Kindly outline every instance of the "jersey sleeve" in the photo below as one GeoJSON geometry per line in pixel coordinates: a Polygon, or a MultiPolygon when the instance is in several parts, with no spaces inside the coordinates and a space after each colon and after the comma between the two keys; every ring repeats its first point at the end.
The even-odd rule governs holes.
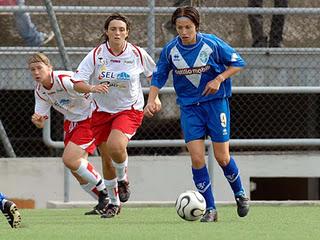
{"type": "Polygon", "coordinates": [[[74,90],[74,83],[71,79],[71,76],[69,75],[68,75],[61,74],[57,75],[60,84],[65,91],[71,96],[76,97],[83,96],[83,93],[80,93],[74,90]]]}
{"type": "Polygon", "coordinates": [[[51,107],[51,104],[46,100],[44,96],[41,96],[40,92],[37,90],[35,90],[35,107],[34,112],[42,116],[47,117],[48,117],[49,112],[51,107]]]}
{"type": "Polygon", "coordinates": [[[94,49],[88,53],[86,57],[82,60],[77,69],[74,75],[71,79],[74,82],[79,82],[84,81],[88,83],[92,74],[93,74],[95,66],[95,49],[94,49]]]}
{"type": "Polygon", "coordinates": [[[239,54],[236,50],[222,40],[218,38],[215,39],[215,40],[217,44],[217,48],[218,54],[217,58],[219,58],[218,61],[219,62],[227,66],[240,67],[244,67],[246,64],[242,57],[239,54]]]}
{"type": "Polygon", "coordinates": [[[172,66],[169,60],[169,56],[167,53],[167,48],[163,48],[160,55],[159,59],[156,65],[156,67],[152,75],[151,86],[154,86],[160,89],[161,88],[164,86],[168,78],[169,73],[172,69],[172,66]]]}
{"type": "Polygon", "coordinates": [[[154,70],[156,65],[154,61],[150,55],[142,48],[140,48],[140,49],[142,56],[142,64],[144,72],[144,74],[146,77],[150,77],[152,74],[154,70]]]}

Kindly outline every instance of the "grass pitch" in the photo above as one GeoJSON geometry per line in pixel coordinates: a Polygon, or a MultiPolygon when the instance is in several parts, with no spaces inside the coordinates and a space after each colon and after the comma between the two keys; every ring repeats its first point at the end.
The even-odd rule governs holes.
{"type": "Polygon", "coordinates": [[[226,239],[248,240],[252,239],[256,240],[293,239],[302,239],[306,240],[311,239],[320,239],[320,211],[319,206],[252,206],[248,216],[244,218],[239,218],[236,213],[236,208],[231,206],[218,207],[218,223],[213,223],[187,222],[178,217],[174,208],[129,208],[124,207],[119,215],[112,219],[102,219],[98,216],[84,216],[84,212],[89,209],[50,209],[20,210],[22,217],[22,226],[18,229],[11,229],[4,216],[0,217],[0,239],[3,240],[52,240],[93,240],[97,239],[134,240],[152,240],[163,239],[168,240],[217,239],[221,240],[226,239]]]}

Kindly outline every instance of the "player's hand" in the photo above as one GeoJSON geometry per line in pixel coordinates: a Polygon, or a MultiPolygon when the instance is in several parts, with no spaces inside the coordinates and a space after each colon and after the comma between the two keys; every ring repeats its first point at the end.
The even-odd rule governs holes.
{"type": "Polygon", "coordinates": [[[103,84],[93,85],[91,87],[90,92],[93,93],[108,93],[109,91],[108,83],[101,83],[103,84]]]}
{"type": "Polygon", "coordinates": [[[161,107],[161,103],[159,99],[157,100],[159,101],[156,100],[152,102],[148,102],[144,109],[144,115],[147,117],[151,117],[149,118],[153,117],[156,112],[160,111],[161,107]]]}
{"type": "Polygon", "coordinates": [[[36,113],[34,113],[31,118],[32,123],[38,128],[43,128],[44,126],[44,125],[46,118],[45,116],[42,116],[36,113]]]}
{"type": "Polygon", "coordinates": [[[213,94],[217,92],[219,90],[221,82],[222,82],[219,77],[215,78],[214,80],[210,81],[207,83],[203,92],[202,95],[208,96],[209,94],[213,94]]]}

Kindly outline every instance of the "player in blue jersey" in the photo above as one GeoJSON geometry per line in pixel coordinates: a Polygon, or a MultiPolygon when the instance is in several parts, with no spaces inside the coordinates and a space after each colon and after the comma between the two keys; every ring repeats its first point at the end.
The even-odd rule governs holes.
{"type": "Polygon", "coordinates": [[[12,228],[16,228],[20,227],[21,221],[21,216],[14,202],[8,200],[4,194],[0,192],[0,209],[6,218],[8,222],[12,228]]]}
{"type": "Polygon", "coordinates": [[[245,62],[235,50],[215,35],[199,33],[200,16],[198,11],[192,7],[182,7],[176,9],[171,18],[172,23],[176,28],[178,36],[166,44],[162,51],[155,70],[152,76],[150,91],[147,104],[144,110],[145,116],[152,117],[160,108],[155,100],[158,95],[159,89],[164,86],[168,78],[168,74],[172,69],[174,89],[177,95],[177,103],[180,107],[181,117],[181,125],[187,147],[191,156],[193,178],[196,188],[206,198],[207,209],[200,221],[205,222],[217,222],[217,213],[211,186],[211,182],[205,161],[205,149],[204,140],[207,135],[212,139],[215,158],[221,167],[233,191],[237,204],[237,212],[240,217],[246,216],[249,210],[249,200],[246,195],[240,179],[239,170],[234,160],[230,155],[229,150],[230,122],[230,112],[228,99],[231,95],[231,81],[230,77],[238,72],[245,66],[245,62]]]}

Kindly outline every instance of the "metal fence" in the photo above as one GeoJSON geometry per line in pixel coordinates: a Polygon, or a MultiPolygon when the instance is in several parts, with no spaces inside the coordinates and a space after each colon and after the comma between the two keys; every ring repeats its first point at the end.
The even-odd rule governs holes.
{"type": "MultiPolygon", "coordinates": [[[[213,6],[211,1],[199,1],[203,23],[202,30],[216,34],[237,48],[248,64],[245,70],[233,78],[234,93],[231,99],[231,142],[233,151],[264,150],[303,150],[318,149],[320,134],[319,80],[320,50],[319,46],[320,38],[320,8],[261,8],[257,9],[236,7],[230,8],[213,6]],[[273,14],[286,14],[284,23],[282,48],[252,48],[252,38],[247,15],[261,13],[264,18],[264,33],[268,37],[273,14]]],[[[34,85],[26,65],[26,60],[30,54],[40,50],[47,54],[51,59],[55,69],[65,69],[68,63],[70,68],[75,69],[87,52],[97,44],[106,16],[115,11],[126,13],[133,23],[130,41],[149,50],[157,58],[161,46],[171,37],[170,28],[166,24],[174,9],[168,2],[141,1],[141,5],[133,6],[96,7],[82,6],[53,6],[56,15],[67,54],[67,62],[62,58],[64,46],[57,42],[45,47],[37,48],[16,47],[23,44],[13,29],[9,31],[14,37],[1,37],[0,58],[0,117],[3,127],[0,138],[9,140],[15,154],[20,157],[33,156],[60,156],[62,150],[49,147],[43,143],[41,130],[35,128],[29,120],[33,112],[34,99],[32,90],[34,85]]],[[[175,103],[175,93],[166,90],[160,97],[163,103],[163,110],[153,119],[145,119],[134,140],[144,140],[139,143],[134,142],[130,145],[142,144],[146,147],[130,148],[130,154],[179,154],[184,152],[182,136],[179,121],[179,110],[175,103]],[[160,147],[160,140],[173,140],[177,141],[161,142],[173,146],[169,148],[160,147]],[[145,144],[158,144],[159,147],[150,148],[145,144]]],[[[49,19],[44,6],[12,7],[0,7],[0,24],[4,15],[7,28],[14,20],[11,13],[15,11],[27,10],[31,12],[33,20],[40,29],[50,29],[53,24],[49,19]]],[[[63,117],[52,111],[50,135],[52,141],[61,141],[63,137],[62,126],[63,117]]],[[[11,152],[7,145],[0,144],[0,156],[6,156],[11,152]]],[[[172,86],[169,79],[167,87],[172,86]]]]}

